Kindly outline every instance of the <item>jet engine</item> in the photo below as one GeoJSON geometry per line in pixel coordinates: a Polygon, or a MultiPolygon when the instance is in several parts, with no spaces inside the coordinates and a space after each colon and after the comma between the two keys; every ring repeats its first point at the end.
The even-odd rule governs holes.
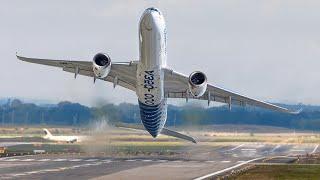
{"type": "Polygon", "coordinates": [[[95,55],[93,59],[93,71],[96,77],[99,78],[104,78],[109,74],[111,67],[111,61],[110,57],[107,54],[99,53],[95,55]]]}
{"type": "Polygon", "coordinates": [[[189,90],[191,94],[195,97],[200,97],[206,92],[207,86],[207,79],[205,74],[199,71],[194,71],[196,72],[192,72],[189,77],[189,90]]]}

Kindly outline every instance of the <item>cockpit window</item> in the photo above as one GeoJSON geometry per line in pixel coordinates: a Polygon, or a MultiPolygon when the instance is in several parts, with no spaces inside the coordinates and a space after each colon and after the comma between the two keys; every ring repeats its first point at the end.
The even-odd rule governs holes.
{"type": "Polygon", "coordinates": [[[153,7],[149,7],[151,8],[148,8],[148,10],[157,11],[158,13],[159,10],[153,7]]]}
{"type": "Polygon", "coordinates": [[[160,15],[161,13],[158,9],[154,7],[151,7],[146,10],[158,12],[160,15]]]}

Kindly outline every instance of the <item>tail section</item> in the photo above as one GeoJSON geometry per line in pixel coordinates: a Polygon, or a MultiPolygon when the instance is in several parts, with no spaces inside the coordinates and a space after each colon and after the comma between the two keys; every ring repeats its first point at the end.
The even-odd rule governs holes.
{"type": "Polygon", "coordinates": [[[43,129],[44,133],[45,133],[45,137],[52,137],[52,135],[48,129],[43,129]]]}

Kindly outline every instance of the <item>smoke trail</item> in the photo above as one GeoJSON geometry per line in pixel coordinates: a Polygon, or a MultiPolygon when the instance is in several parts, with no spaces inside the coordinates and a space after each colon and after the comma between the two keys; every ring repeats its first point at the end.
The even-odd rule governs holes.
{"type": "Polygon", "coordinates": [[[105,116],[96,120],[91,121],[91,123],[89,126],[90,131],[88,139],[82,145],[83,151],[85,152],[93,155],[98,154],[105,154],[109,152],[110,152],[110,138],[111,132],[113,128],[108,124],[108,120],[105,116]]]}

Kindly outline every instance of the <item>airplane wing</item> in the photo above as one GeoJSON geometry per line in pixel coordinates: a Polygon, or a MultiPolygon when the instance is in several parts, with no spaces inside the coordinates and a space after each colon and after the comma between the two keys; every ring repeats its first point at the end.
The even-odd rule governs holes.
{"type": "Polygon", "coordinates": [[[229,104],[229,108],[231,108],[231,104],[234,104],[242,106],[250,105],[277,111],[286,113],[290,113],[295,114],[300,112],[292,111],[288,109],[278,106],[251,98],[238,94],[210,84],[207,85],[207,90],[205,94],[199,98],[194,97],[188,93],[188,76],[182,74],[174,71],[174,70],[166,68],[164,71],[164,75],[165,97],[170,98],[178,98],[207,100],[208,104],[212,101],[220,102],[229,104]]]}
{"type": "MultiPolygon", "coordinates": [[[[104,78],[100,80],[102,80],[114,83],[114,86],[116,82],[116,84],[128,89],[135,91],[136,89],[136,74],[137,64],[134,60],[130,62],[122,62],[116,63],[118,62],[112,62],[110,72],[107,77],[104,78]]],[[[82,61],[60,60],[41,59],[37,58],[30,58],[19,56],[17,54],[17,58],[20,60],[32,63],[39,64],[56,67],[62,68],[62,70],[67,72],[74,73],[76,78],[77,73],[78,74],[86,76],[93,77],[94,77],[94,75],[92,65],[92,61],[82,61]]]]}

